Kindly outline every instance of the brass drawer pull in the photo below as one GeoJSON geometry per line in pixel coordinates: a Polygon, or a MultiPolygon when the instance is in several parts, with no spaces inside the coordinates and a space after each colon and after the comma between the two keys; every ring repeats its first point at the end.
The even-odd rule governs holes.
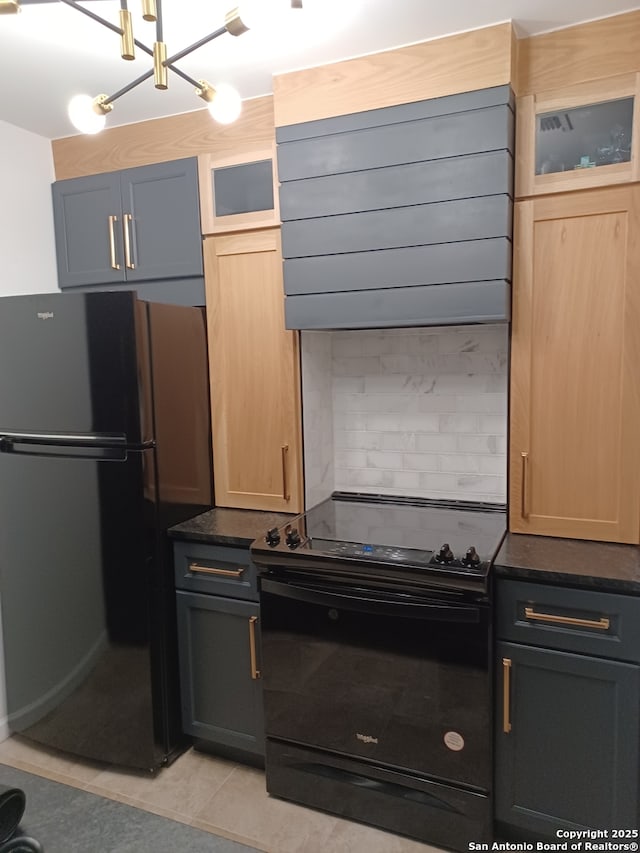
{"type": "Polygon", "coordinates": [[[256,640],[255,631],[258,618],[256,615],[249,618],[249,632],[250,654],[251,677],[254,681],[261,677],[261,672],[257,667],[256,644],[256,640]]]}
{"type": "Polygon", "coordinates": [[[288,487],[288,455],[289,445],[284,445],[281,447],[282,461],[283,498],[287,503],[290,499],[290,495],[288,487]]]}
{"type": "Polygon", "coordinates": [[[225,569],[202,566],[196,563],[189,563],[189,571],[193,573],[198,573],[209,574],[219,576],[239,578],[243,574],[245,570],[244,568],[234,569],[225,569]]]}
{"type": "Polygon", "coordinates": [[[108,215],[109,231],[109,239],[110,261],[111,268],[115,270],[119,270],[120,266],[116,259],[116,253],[114,229],[114,223],[117,222],[118,217],[114,215],[108,215]]]}
{"type": "Polygon", "coordinates": [[[503,658],[502,662],[503,664],[503,733],[510,733],[512,729],[510,718],[510,676],[512,663],[511,659],[503,658]]]}
{"type": "Polygon", "coordinates": [[[598,630],[608,630],[610,626],[610,620],[606,617],[602,617],[598,620],[591,620],[536,612],[532,607],[525,607],[525,616],[527,619],[547,622],[557,624],[590,628],[598,630]]]}

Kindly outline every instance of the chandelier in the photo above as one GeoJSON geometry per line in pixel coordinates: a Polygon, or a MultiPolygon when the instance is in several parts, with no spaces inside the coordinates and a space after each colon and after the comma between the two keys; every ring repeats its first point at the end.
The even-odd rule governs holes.
{"type": "MultiPolygon", "coordinates": [[[[220,84],[216,88],[204,79],[195,80],[177,67],[177,62],[225,33],[238,37],[254,26],[254,21],[260,19],[260,6],[264,15],[266,0],[251,0],[228,12],[224,20],[224,25],[176,53],[168,56],[163,30],[162,0],[141,0],[142,19],[156,23],[156,33],[153,47],[149,47],[134,37],[132,16],[127,0],[120,0],[119,26],[101,17],[75,0],[0,0],[0,15],[19,13],[23,6],[54,2],[61,2],[87,16],[120,36],[121,56],[123,60],[134,60],[136,47],[154,60],[151,68],[128,84],[111,95],[100,94],[93,98],[88,95],[77,95],[71,99],[68,107],[69,117],[74,126],[83,133],[97,133],[104,127],[107,115],[112,112],[114,102],[119,98],[153,76],[155,88],[162,90],[168,89],[168,75],[170,71],[195,87],[195,94],[205,101],[213,118],[220,123],[230,123],[239,116],[241,109],[241,98],[237,91],[227,84],[220,84]]],[[[291,8],[302,9],[302,0],[290,0],[291,8]]]]}

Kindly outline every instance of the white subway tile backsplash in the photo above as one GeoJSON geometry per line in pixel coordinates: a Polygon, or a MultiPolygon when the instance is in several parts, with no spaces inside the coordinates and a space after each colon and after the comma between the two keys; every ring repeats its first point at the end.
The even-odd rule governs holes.
{"type": "Polygon", "coordinates": [[[313,380],[303,384],[305,419],[305,448],[309,436],[325,450],[319,454],[305,453],[307,496],[319,493],[318,484],[309,484],[309,477],[321,478],[324,488],[330,479],[321,463],[330,445],[333,455],[332,483],[335,489],[377,492],[382,494],[505,502],[506,492],[507,372],[508,331],[505,325],[302,334],[317,337],[313,346],[302,347],[303,359],[317,360],[315,369],[303,370],[303,377],[310,372],[313,380]],[[322,440],[322,431],[331,432],[331,439],[322,440]],[[325,369],[329,374],[328,384],[321,379],[325,369]]]}

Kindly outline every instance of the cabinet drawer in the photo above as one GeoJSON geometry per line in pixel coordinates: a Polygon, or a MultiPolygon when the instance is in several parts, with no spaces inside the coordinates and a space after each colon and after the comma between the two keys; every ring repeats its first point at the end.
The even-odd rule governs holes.
{"type": "Polygon", "coordinates": [[[640,662],[640,598],[596,591],[575,589],[509,580],[499,580],[496,587],[497,609],[497,634],[499,638],[525,644],[575,652],[613,659],[640,662]]]}
{"type": "Polygon", "coordinates": [[[174,568],[176,589],[180,589],[257,601],[258,597],[255,567],[250,559],[248,549],[187,542],[174,543],[174,568]]]}

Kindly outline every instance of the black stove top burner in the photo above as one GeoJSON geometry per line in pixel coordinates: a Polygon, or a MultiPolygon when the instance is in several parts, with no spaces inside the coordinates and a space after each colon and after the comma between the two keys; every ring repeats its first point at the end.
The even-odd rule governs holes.
{"type": "Polygon", "coordinates": [[[506,531],[506,514],[504,506],[457,501],[437,501],[342,493],[335,493],[331,497],[294,519],[282,528],[275,528],[253,543],[251,551],[254,562],[260,567],[313,574],[357,581],[388,582],[405,587],[431,585],[486,589],[488,572],[506,531]]]}

